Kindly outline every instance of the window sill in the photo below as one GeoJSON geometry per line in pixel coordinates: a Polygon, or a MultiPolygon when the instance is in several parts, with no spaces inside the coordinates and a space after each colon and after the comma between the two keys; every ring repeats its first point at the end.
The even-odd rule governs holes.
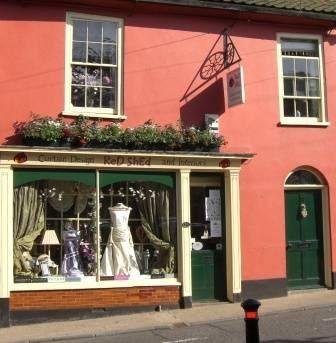
{"type": "Polygon", "coordinates": [[[110,113],[90,113],[70,111],[63,111],[61,114],[64,116],[71,116],[76,117],[82,115],[83,117],[94,118],[100,118],[118,120],[123,120],[127,119],[127,116],[125,115],[121,115],[110,113]]]}
{"type": "Polygon", "coordinates": [[[330,126],[330,122],[318,122],[300,121],[297,122],[293,121],[289,121],[283,120],[278,123],[278,126],[287,126],[306,127],[326,127],[330,126]]]}
{"type": "Polygon", "coordinates": [[[16,283],[12,284],[11,291],[15,291],[52,290],[62,290],[85,289],[94,289],[121,288],[140,287],[171,286],[179,286],[182,284],[175,278],[149,279],[117,280],[105,281],[96,282],[94,277],[88,277],[86,280],[85,277],[82,281],[62,282],[54,282],[50,283],[46,282],[36,283],[16,283]]]}

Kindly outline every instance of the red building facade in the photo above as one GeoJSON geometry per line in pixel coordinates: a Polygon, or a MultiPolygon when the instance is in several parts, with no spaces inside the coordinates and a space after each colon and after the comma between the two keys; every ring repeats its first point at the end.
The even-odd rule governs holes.
{"type": "Polygon", "coordinates": [[[84,314],[101,307],[110,310],[133,310],[158,306],[191,306],[193,301],[216,298],[221,300],[238,301],[243,298],[286,296],[289,290],[316,287],[334,288],[336,258],[333,202],[335,198],[336,180],[334,169],[335,105],[335,9],[324,10],[264,7],[196,1],[190,5],[174,1],[69,1],[66,6],[60,1],[8,1],[1,4],[0,38],[2,49],[0,60],[0,102],[2,109],[0,132],[1,245],[0,292],[2,325],[13,323],[34,313],[34,318],[79,310],[84,314]],[[19,124],[31,120],[32,113],[70,122],[80,115],[93,119],[101,119],[102,126],[117,122],[123,129],[136,127],[149,120],[162,126],[180,122],[187,126],[203,126],[206,114],[217,115],[218,131],[227,141],[218,152],[154,151],[148,147],[141,151],[78,147],[26,146],[14,132],[19,124]],[[118,240],[109,239],[110,221],[108,209],[120,203],[132,207],[129,225],[132,242],[127,248],[135,252],[138,272],[102,272],[109,246],[118,240]],[[155,205],[140,207],[132,190],[155,193],[156,201],[169,201],[164,212],[161,206],[152,222],[144,213],[154,209],[155,205]],[[77,259],[70,267],[76,271],[67,275],[65,263],[69,258],[64,234],[69,221],[78,235],[77,259]],[[20,193],[29,188],[37,198],[34,209],[20,193]],[[93,247],[92,261],[84,261],[83,243],[93,247]],[[46,231],[55,231],[58,242],[43,243],[46,231]],[[36,216],[34,223],[27,225],[23,210],[36,216]],[[50,248],[47,272],[42,270],[43,257],[50,248]],[[240,87],[233,75],[242,78],[240,87]],[[18,161],[17,154],[24,154],[23,161],[18,161]]]}

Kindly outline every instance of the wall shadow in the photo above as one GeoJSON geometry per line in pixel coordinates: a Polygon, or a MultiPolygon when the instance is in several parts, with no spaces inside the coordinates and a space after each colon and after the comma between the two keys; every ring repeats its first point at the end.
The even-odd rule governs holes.
{"type": "Polygon", "coordinates": [[[186,99],[180,109],[180,118],[182,123],[187,126],[191,126],[192,125],[200,127],[204,126],[204,114],[209,113],[221,115],[225,112],[225,102],[224,91],[223,78],[220,78],[214,82],[194,96],[192,99],[186,99]]]}

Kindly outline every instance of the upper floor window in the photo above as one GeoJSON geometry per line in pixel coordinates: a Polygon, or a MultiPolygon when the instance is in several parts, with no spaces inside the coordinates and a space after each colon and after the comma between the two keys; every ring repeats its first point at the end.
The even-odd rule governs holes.
{"type": "Polygon", "coordinates": [[[81,114],[93,117],[122,117],[122,61],[121,54],[122,32],[122,20],[114,18],[68,13],[67,18],[66,74],[66,83],[65,110],[64,114],[81,114]]]}
{"type": "Polygon", "coordinates": [[[281,107],[281,122],[288,124],[312,124],[320,122],[325,122],[325,114],[323,90],[323,69],[322,60],[321,41],[319,37],[299,36],[299,37],[279,35],[280,63],[279,63],[281,79],[280,85],[281,107]]]}

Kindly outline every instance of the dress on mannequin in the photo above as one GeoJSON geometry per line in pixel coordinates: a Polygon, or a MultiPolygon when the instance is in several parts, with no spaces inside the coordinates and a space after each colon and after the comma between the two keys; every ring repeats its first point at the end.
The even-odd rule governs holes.
{"type": "Polygon", "coordinates": [[[131,276],[140,275],[139,267],[136,260],[132,238],[128,225],[128,221],[131,208],[127,207],[121,203],[119,203],[115,206],[109,208],[112,224],[111,231],[101,263],[101,271],[102,275],[110,275],[119,276],[117,275],[131,276]]]}

